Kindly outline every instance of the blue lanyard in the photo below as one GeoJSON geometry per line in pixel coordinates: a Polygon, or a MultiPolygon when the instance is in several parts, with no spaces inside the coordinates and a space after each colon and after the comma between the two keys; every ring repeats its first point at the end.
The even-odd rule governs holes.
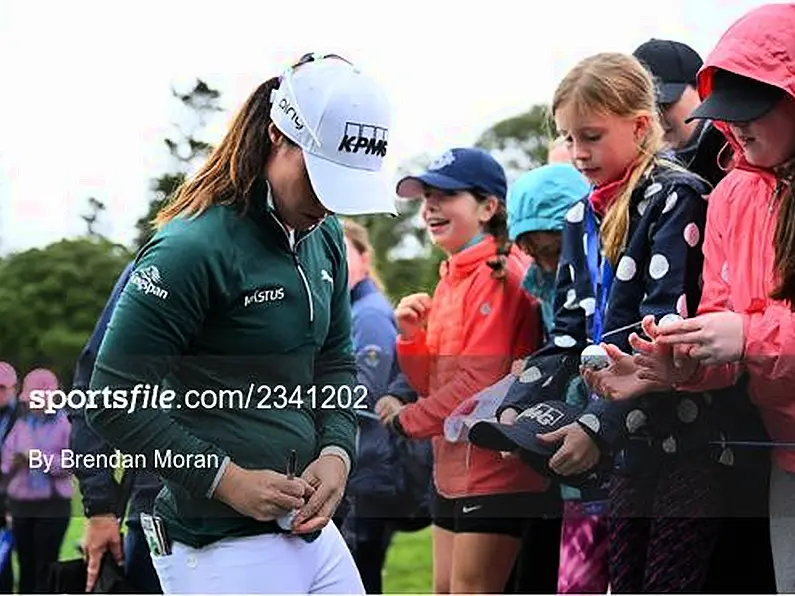
{"type": "Polygon", "coordinates": [[[591,339],[596,344],[600,343],[603,331],[604,318],[608,299],[614,278],[613,268],[607,259],[602,259],[601,278],[601,285],[599,281],[599,263],[600,247],[595,216],[589,203],[586,209],[586,258],[594,296],[597,304],[594,312],[591,333],[591,339]]]}

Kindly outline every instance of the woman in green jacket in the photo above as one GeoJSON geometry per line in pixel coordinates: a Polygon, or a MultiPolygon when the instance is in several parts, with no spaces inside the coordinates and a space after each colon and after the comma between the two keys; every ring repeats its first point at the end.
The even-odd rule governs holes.
{"type": "Polygon", "coordinates": [[[364,593],[355,565],[331,517],[341,499],[354,457],[355,409],[366,407],[366,395],[356,379],[343,233],[334,214],[395,213],[391,190],[383,170],[391,117],[390,105],[378,84],[338,56],[307,56],[281,76],[265,82],[249,97],[216,150],[156,218],[157,233],[138,253],[134,271],[117,304],[97,358],[90,389],[101,391],[86,412],[90,426],[124,454],[127,467],[145,468],[162,476],[166,486],[157,499],[153,519],[142,519],[164,592],[225,593],[364,593]]]}

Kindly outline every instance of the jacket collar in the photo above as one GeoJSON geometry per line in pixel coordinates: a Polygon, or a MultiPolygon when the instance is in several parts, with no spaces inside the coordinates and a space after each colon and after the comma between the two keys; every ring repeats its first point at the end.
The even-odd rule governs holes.
{"type": "Polygon", "coordinates": [[[306,230],[290,230],[283,222],[279,215],[274,203],[270,185],[266,179],[259,177],[255,182],[251,191],[249,209],[249,214],[268,237],[275,233],[279,241],[290,247],[290,239],[292,235],[294,243],[299,241],[314,231],[318,226],[314,226],[306,230]]]}
{"type": "Polygon", "coordinates": [[[453,279],[460,279],[468,276],[482,263],[491,257],[496,256],[496,242],[493,236],[487,234],[485,238],[473,246],[471,246],[451,256],[440,264],[439,272],[441,278],[449,276],[453,279]]]}

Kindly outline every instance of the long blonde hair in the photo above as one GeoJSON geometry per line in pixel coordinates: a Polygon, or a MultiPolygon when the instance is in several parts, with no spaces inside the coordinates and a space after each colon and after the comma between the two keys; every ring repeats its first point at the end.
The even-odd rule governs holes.
{"type": "MultiPolygon", "coordinates": [[[[626,182],[618,191],[617,197],[605,214],[601,227],[601,234],[605,255],[614,266],[626,242],[629,223],[629,208],[632,192],[640,181],[658,160],[656,155],[664,146],[662,128],[657,111],[654,82],[649,73],[637,59],[630,55],[621,53],[600,53],[580,61],[562,80],[555,92],[551,108],[553,115],[564,105],[572,109],[575,114],[612,114],[621,118],[648,117],[650,122],[647,132],[639,142],[638,157],[626,182]]],[[[679,169],[675,164],[668,162],[673,167],[679,169]]]]}
{"type": "Polygon", "coordinates": [[[385,293],[385,287],[377,271],[374,263],[375,259],[375,253],[369,239],[369,233],[365,227],[347,218],[342,220],[343,230],[345,235],[357,251],[362,255],[366,255],[370,257],[370,265],[367,272],[368,277],[373,281],[380,291],[385,293]]]}

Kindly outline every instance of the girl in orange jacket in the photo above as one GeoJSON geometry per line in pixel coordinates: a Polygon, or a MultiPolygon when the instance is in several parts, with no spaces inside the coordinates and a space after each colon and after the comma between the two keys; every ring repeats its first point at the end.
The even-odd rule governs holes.
{"type": "Polygon", "coordinates": [[[526,356],[539,346],[543,330],[538,302],[522,290],[522,279],[530,260],[507,241],[505,200],[507,187],[504,170],[489,154],[479,149],[459,148],[448,151],[422,175],[401,180],[397,193],[405,198],[423,198],[421,213],[433,242],[447,254],[433,298],[424,293],[404,297],[395,310],[400,332],[396,346],[401,369],[422,399],[406,406],[389,397],[379,405],[379,412],[395,430],[413,439],[431,438],[434,451],[434,586],[436,593],[490,593],[503,591],[519,548],[525,521],[548,512],[557,502],[545,479],[515,458],[503,459],[500,454],[462,442],[448,442],[443,435],[444,420],[461,402],[509,374],[513,360],[526,356]]]}

